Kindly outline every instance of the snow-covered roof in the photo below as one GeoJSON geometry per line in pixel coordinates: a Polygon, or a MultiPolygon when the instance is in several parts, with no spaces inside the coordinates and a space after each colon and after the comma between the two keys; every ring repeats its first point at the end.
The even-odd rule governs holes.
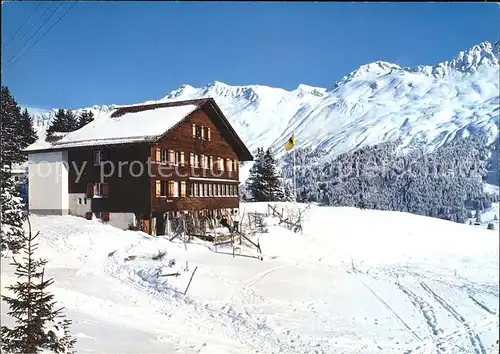
{"type": "Polygon", "coordinates": [[[42,141],[38,141],[26,148],[25,151],[33,151],[51,149],[71,148],[76,147],[130,143],[149,141],[154,141],[185,118],[200,106],[197,104],[182,104],[163,107],[148,108],[141,111],[127,111],[126,108],[120,108],[106,115],[95,119],[91,122],[78,130],[69,133],[59,140],[51,142],[42,141]]]}

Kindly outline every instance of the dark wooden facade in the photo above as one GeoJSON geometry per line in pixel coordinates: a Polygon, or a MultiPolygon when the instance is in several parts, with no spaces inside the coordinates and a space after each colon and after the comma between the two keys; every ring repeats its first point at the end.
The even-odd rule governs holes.
{"type": "Polygon", "coordinates": [[[142,219],[157,219],[156,224],[162,226],[166,212],[186,211],[191,212],[209,211],[238,208],[239,160],[251,160],[252,157],[212,99],[202,101],[198,101],[199,107],[185,118],[181,122],[154,141],[138,144],[124,144],[112,146],[93,146],[89,148],[75,148],[68,151],[69,173],[69,193],[84,193],[91,197],[95,183],[104,182],[100,187],[104,192],[104,196],[91,199],[91,210],[95,213],[133,213],[142,219]],[[94,166],[94,155],[95,151],[102,151],[102,160],[113,162],[94,166]],[[163,160],[164,153],[170,158],[172,153],[177,154],[177,163],[163,160]],[[177,194],[171,194],[168,183],[177,183],[177,194]],[[167,195],[159,195],[159,184],[167,186],[167,195]],[[77,182],[76,169],[80,170],[84,165],[84,171],[77,182]],[[101,179],[101,171],[112,176],[101,179]],[[198,129],[203,129],[203,137],[199,138],[198,129]],[[144,172],[139,174],[141,164],[144,172]],[[115,166],[114,171],[110,171],[111,165],[115,166]],[[219,159],[223,159],[222,167],[219,159]]]}

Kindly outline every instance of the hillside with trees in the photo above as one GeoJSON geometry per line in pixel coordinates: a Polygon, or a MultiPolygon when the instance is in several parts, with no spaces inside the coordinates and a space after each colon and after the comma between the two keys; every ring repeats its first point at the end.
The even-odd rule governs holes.
{"type": "MultiPolygon", "coordinates": [[[[482,189],[487,173],[491,149],[484,137],[472,136],[467,138],[457,139],[435,150],[431,153],[426,153],[418,149],[403,152],[398,149],[401,142],[397,140],[363,148],[341,155],[329,162],[318,163],[322,151],[296,150],[297,197],[299,202],[314,202],[324,205],[357,207],[384,210],[400,211],[440,218],[463,223],[471,214],[471,210],[483,210],[491,207],[491,203],[498,200],[498,196],[486,194],[482,189]]],[[[288,154],[283,160],[286,179],[290,180],[292,176],[292,157],[288,154]]]]}

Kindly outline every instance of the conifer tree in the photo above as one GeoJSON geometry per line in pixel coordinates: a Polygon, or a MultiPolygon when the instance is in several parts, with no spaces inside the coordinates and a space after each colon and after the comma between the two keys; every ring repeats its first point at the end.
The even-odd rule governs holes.
{"type": "Polygon", "coordinates": [[[93,113],[91,111],[87,111],[85,110],[79,115],[78,120],[77,129],[79,129],[92,121],[93,121],[94,117],[93,113]]]}
{"type": "Polygon", "coordinates": [[[19,128],[18,123],[20,120],[21,114],[19,106],[7,87],[3,86],[1,88],[1,113],[0,111],[1,125],[0,130],[2,134],[1,141],[1,159],[0,166],[6,164],[10,166],[13,163],[25,161],[25,155],[20,151],[26,146],[23,142],[22,138],[19,134],[19,128]]]}
{"type": "Polygon", "coordinates": [[[66,132],[70,132],[79,129],[79,123],[78,118],[74,113],[74,112],[70,110],[66,110],[65,115],[67,127],[68,128],[64,131],[66,132]]]}
{"type": "Polygon", "coordinates": [[[478,209],[477,208],[475,215],[476,223],[482,223],[481,214],[480,210],[478,209]]]}
{"type": "Polygon", "coordinates": [[[69,129],[66,118],[66,115],[63,109],[59,109],[55,115],[54,118],[50,124],[46,131],[47,135],[48,136],[52,135],[55,132],[65,132],[69,129]]]}
{"type": "Polygon", "coordinates": [[[265,182],[265,188],[264,192],[266,196],[266,201],[283,201],[285,197],[284,185],[283,180],[277,168],[277,162],[274,157],[270,149],[267,149],[264,155],[262,167],[263,167],[262,175],[265,182]]]}
{"type": "Polygon", "coordinates": [[[16,266],[15,274],[19,279],[16,284],[6,287],[17,297],[2,296],[3,300],[7,303],[10,309],[7,314],[15,318],[17,324],[12,328],[2,326],[1,331],[2,337],[0,345],[3,353],[20,353],[35,354],[44,349],[53,351],[57,353],[69,353],[76,341],[69,333],[69,326],[71,322],[62,315],[62,308],[57,309],[53,294],[48,292],[47,288],[53,283],[53,279],[44,279],[44,267],[48,261],[41,259],[34,259],[34,253],[38,246],[34,242],[39,233],[33,236],[30,227],[28,236],[24,236],[26,246],[24,259],[24,263],[19,263],[14,257],[12,265],[16,266]]]}
{"type": "Polygon", "coordinates": [[[263,148],[258,148],[254,163],[250,171],[250,175],[246,183],[247,185],[247,190],[249,191],[252,201],[265,201],[265,196],[264,192],[265,188],[263,177],[263,168],[264,152],[263,148]]]}
{"type": "Polygon", "coordinates": [[[27,146],[36,142],[38,137],[36,132],[33,126],[33,120],[29,113],[25,108],[20,117],[19,124],[19,133],[22,137],[23,145],[27,146]]]}
{"type": "Polygon", "coordinates": [[[249,178],[247,182],[247,187],[252,197],[252,201],[281,201],[290,200],[285,195],[285,185],[282,177],[277,167],[277,162],[269,149],[264,152],[263,148],[258,148],[254,164],[251,169],[249,178]]]}
{"type": "Polygon", "coordinates": [[[1,187],[1,217],[0,240],[0,248],[2,252],[7,251],[7,250],[17,254],[24,244],[24,238],[23,223],[25,216],[21,199],[19,193],[15,187],[13,179],[10,170],[6,164],[0,169],[1,187]]]}

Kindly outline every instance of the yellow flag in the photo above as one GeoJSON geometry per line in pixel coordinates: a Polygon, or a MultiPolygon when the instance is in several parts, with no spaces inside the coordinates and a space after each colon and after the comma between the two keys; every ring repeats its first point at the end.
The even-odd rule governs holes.
{"type": "Polygon", "coordinates": [[[295,139],[294,132],[292,135],[285,145],[285,150],[288,151],[289,151],[294,148],[295,144],[295,139]]]}

